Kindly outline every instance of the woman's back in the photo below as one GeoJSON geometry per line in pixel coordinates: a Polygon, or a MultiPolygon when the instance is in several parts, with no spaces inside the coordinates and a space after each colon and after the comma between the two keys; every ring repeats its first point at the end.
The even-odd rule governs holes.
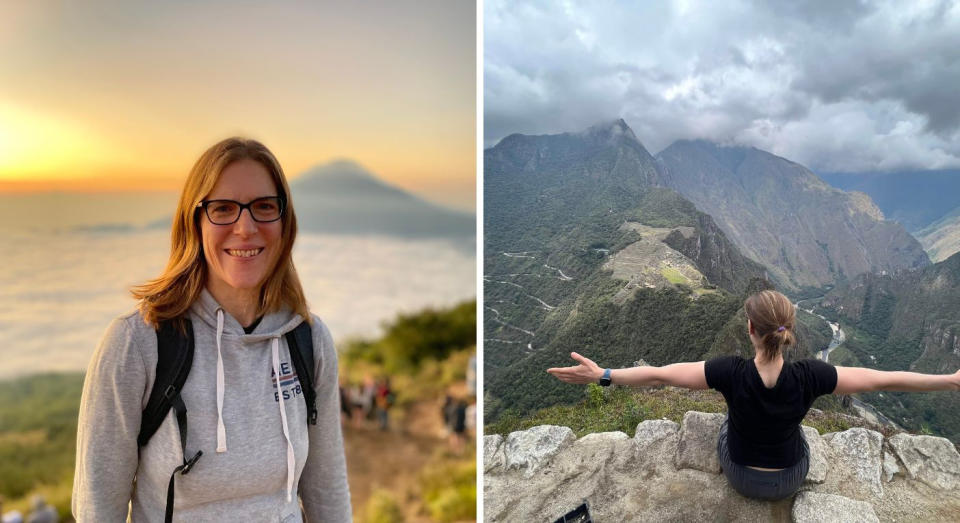
{"type": "Polygon", "coordinates": [[[767,468],[785,468],[795,464],[803,451],[799,424],[815,399],[821,395],[831,393],[836,386],[837,378],[836,370],[831,365],[815,360],[804,360],[784,364],[773,387],[767,387],[758,371],[755,361],[737,356],[727,356],[706,361],[704,369],[707,385],[723,393],[728,406],[731,430],[729,438],[730,452],[733,461],[742,465],[767,468]]]}

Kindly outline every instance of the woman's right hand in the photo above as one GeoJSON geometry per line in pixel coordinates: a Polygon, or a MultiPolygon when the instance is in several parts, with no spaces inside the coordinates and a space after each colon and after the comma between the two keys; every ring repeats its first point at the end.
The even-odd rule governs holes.
{"type": "Polygon", "coordinates": [[[564,382],[578,384],[597,383],[603,374],[603,370],[595,363],[591,360],[575,352],[571,352],[571,358],[580,363],[578,365],[569,367],[553,368],[547,369],[547,372],[564,382]]]}

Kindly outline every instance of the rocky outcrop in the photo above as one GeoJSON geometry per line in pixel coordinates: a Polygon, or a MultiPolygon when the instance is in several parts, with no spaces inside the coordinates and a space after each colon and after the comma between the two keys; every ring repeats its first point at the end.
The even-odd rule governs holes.
{"type": "Polygon", "coordinates": [[[541,426],[503,436],[495,435],[484,437],[484,520],[490,522],[521,521],[553,521],[586,501],[594,521],[957,521],[960,513],[960,453],[944,438],[899,434],[885,440],[880,433],[860,428],[820,436],[814,428],[803,427],[811,452],[811,468],[797,496],[775,502],[748,499],[733,491],[720,471],[714,448],[723,415],[687,412],[680,425],[669,420],[651,420],[640,423],[633,438],[621,432],[596,433],[577,439],[567,427],[541,426]],[[543,448],[529,448],[542,443],[543,448]]]}

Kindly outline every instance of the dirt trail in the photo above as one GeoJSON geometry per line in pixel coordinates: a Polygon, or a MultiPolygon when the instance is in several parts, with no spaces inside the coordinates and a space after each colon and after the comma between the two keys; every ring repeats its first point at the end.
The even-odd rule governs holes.
{"type": "Polygon", "coordinates": [[[352,502],[355,517],[359,515],[373,491],[381,487],[392,492],[403,507],[408,522],[431,521],[424,515],[416,513],[417,500],[410,497],[411,489],[417,485],[420,469],[438,450],[446,446],[440,414],[441,399],[415,403],[408,408],[400,427],[393,427],[388,431],[381,431],[374,422],[360,427],[350,423],[344,425],[345,448],[352,502]]]}

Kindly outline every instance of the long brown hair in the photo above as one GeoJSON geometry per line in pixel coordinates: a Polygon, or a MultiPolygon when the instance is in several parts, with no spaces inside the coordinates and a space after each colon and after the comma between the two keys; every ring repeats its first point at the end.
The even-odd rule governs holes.
{"type": "Polygon", "coordinates": [[[130,289],[134,297],[139,300],[138,307],[145,322],[155,328],[164,320],[182,318],[201,293],[207,281],[208,269],[203,252],[200,222],[201,210],[196,207],[213,189],[225,168],[235,162],[247,159],[261,163],[270,174],[284,203],[281,238],[281,251],[275,266],[260,289],[257,316],[276,311],[286,305],[309,322],[310,318],[306,301],[291,255],[297,231],[297,224],[289,188],[283,170],[273,154],[260,142],[246,138],[233,137],[218,142],[205,151],[193,166],[185,182],[172,223],[170,256],[166,267],[160,276],[130,289]]]}
{"type": "Polygon", "coordinates": [[[743,305],[747,317],[750,321],[756,334],[761,340],[761,347],[758,348],[761,361],[770,361],[776,358],[783,348],[795,344],[795,337],[793,333],[795,325],[796,315],[794,306],[786,296],[774,290],[764,290],[748,297],[743,305]]]}

